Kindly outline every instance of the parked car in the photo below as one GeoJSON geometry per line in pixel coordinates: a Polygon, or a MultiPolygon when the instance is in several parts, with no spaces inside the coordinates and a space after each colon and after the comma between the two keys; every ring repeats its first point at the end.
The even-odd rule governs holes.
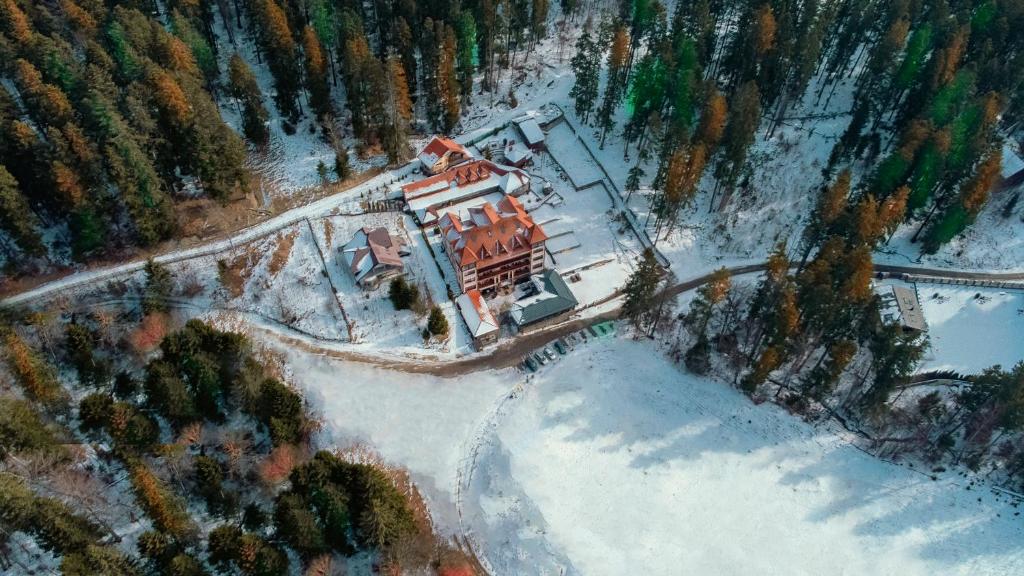
{"type": "Polygon", "coordinates": [[[539,353],[534,353],[533,356],[542,366],[547,364],[549,361],[546,357],[539,353]]]}
{"type": "Polygon", "coordinates": [[[562,342],[562,340],[559,340],[554,343],[554,347],[556,350],[560,355],[564,355],[567,353],[565,344],[564,346],[562,342]]]}
{"type": "Polygon", "coordinates": [[[554,360],[556,357],[556,355],[552,349],[546,346],[543,350],[544,355],[550,360],[554,360]]]}
{"type": "Polygon", "coordinates": [[[595,337],[595,338],[599,336],[599,333],[595,330],[593,326],[589,326],[586,330],[588,331],[591,336],[595,337]]]}
{"type": "Polygon", "coordinates": [[[537,362],[533,360],[530,356],[526,356],[524,360],[523,365],[531,372],[535,372],[538,368],[537,362]]]}

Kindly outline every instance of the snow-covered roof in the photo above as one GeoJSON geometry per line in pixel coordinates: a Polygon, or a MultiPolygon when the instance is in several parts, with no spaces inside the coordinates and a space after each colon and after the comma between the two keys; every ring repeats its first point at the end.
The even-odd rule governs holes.
{"type": "Polygon", "coordinates": [[[484,299],[478,290],[472,289],[461,295],[456,300],[459,310],[466,322],[472,337],[477,338],[498,331],[498,325],[484,299]]]}
{"type": "Polygon", "coordinates": [[[903,328],[923,332],[928,329],[918,297],[916,289],[897,285],[885,285],[876,287],[875,291],[879,294],[881,301],[881,316],[887,322],[900,324],[903,328]]]}
{"type": "Polygon", "coordinates": [[[467,158],[472,157],[467,149],[453,140],[440,136],[434,136],[418,156],[418,158],[424,168],[430,169],[442,158],[452,153],[460,153],[467,158]]]}
{"type": "Polygon", "coordinates": [[[526,173],[515,168],[502,166],[486,160],[478,160],[449,169],[440,174],[423,179],[419,181],[403,185],[402,190],[409,209],[425,224],[432,223],[438,216],[433,208],[438,208],[496,191],[506,194],[512,194],[524,187],[529,187],[529,178],[526,173]]]}
{"type": "Polygon", "coordinates": [[[533,116],[526,116],[515,119],[516,124],[522,134],[528,145],[533,146],[542,143],[545,139],[544,134],[536,120],[533,116]]]}
{"type": "Polygon", "coordinates": [[[531,276],[530,282],[526,287],[533,293],[518,300],[513,304],[510,312],[513,320],[519,326],[530,324],[570,310],[576,307],[578,302],[572,292],[557,271],[549,270],[541,274],[531,276]]]}
{"type": "Polygon", "coordinates": [[[1024,162],[1017,153],[1013,146],[1008,142],[1003,145],[1002,153],[1001,174],[1003,178],[1009,178],[1024,169],[1024,162]]]}
{"type": "Polygon", "coordinates": [[[518,164],[531,158],[532,158],[532,152],[526,147],[518,143],[515,143],[505,148],[504,153],[506,161],[513,164],[518,164]]]}
{"type": "Polygon", "coordinates": [[[400,240],[392,236],[387,229],[382,227],[374,229],[365,227],[356,231],[352,239],[343,248],[343,256],[348,267],[356,282],[360,282],[379,265],[383,264],[387,268],[401,268],[403,264],[400,257],[403,250],[400,240]]]}

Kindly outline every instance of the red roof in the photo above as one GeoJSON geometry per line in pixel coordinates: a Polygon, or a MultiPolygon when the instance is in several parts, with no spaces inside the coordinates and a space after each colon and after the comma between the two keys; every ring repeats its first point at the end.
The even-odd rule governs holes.
{"type": "Polygon", "coordinates": [[[503,175],[508,172],[487,160],[477,160],[468,163],[453,167],[441,173],[404,185],[402,189],[406,196],[420,190],[431,187],[436,184],[454,182],[459,186],[461,186],[489,178],[492,172],[499,175],[503,175]]]}
{"type": "Polygon", "coordinates": [[[529,251],[532,245],[548,239],[540,225],[535,223],[516,198],[511,196],[505,196],[496,206],[486,203],[480,207],[469,209],[470,215],[467,220],[461,220],[455,215],[449,212],[442,218],[441,226],[444,237],[460,265],[467,265],[475,262],[484,267],[491,261],[500,260],[529,251]]]}
{"type": "Polygon", "coordinates": [[[434,136],[420,154],[429,154],[439,159],[452,152],[460,152],[468,156],[468,152],[464,147],[453,140],[442,136],[434,136]]]}

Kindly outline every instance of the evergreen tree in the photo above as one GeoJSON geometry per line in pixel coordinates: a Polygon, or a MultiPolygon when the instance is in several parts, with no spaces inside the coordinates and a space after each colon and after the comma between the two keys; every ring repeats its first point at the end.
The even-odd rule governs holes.
{"type": "Polygon", "coordinates": [[[146,278],[142,302],[142,308],[143,314],[150,314],[156,312],[166,312],[168,308],[168,302],[173,290],[173,280],[169,271],[161,265],[150,259],[144,267],[146,278]]]}
{"type": "Polygon", "coordinates": [[[109,380],[111,373],[110,363],[105,359],[97,357],[94,350],[95,340],[91,330],[80,324],[72,323],[67,325],[65,332],[65,344],[71,361],[78,373],[80,381],[87,386],[98,386],[104,384],[109,380]]]}
{"type": "Polygon", "coordinates": [[[818,245],[833,226],[845,212],[850,191],[850,184],[851,174],[849,169],[844,169],[831,185],[824,187],[816,208],[812,214],[810,222],[804,229],[801,241],[803,253],[800,263],[800,269],[804,266],[812,250],[818,245]]]}
{"type": "Polygon", "coordinates": [[[598,85],[600,66],[600,52],[591,37],[589,31],[585,30],[576,42],[576,52],[570,63],[575,76],[575,83],[569,94],[574,100],[576,114],[585,125],[588,121],[598,96],[598,85]]]}
{"type": "Polygon", "coordinates": [[[299,116],[298,98],[301,87],[300,82],[301,76],[296,44],[285,13],[274,0],[255,0],[257,8],[256,12],[260,35],[260,42],[266,56],[273,76],[276,93],[275,102],[280,113],[293,123],[297,121],[299,116]]]}
{"type": "Polygon", "coordinates": [[[441,100],[442,110],[442,127],[445,132],[450,132],[458,122],[461,112],[460,88],[457,76],[457,44],[454,32],[450,27],[445,27],[441,48],[438,55],[437,71],[436,75],[439,95],[441,100]]]}
{"type": "Polygon", "coordinates": [[[468,105],[473,88],[473,76],[476,65],[476,52],[478,48],[477,30],[476,21],[471,12],[464,9],[459,15],[456,24],[457,40],[458,82],[461,87],[461,95],[468,105]]]}
{"type": "Polygon", "coordinates": [[[412,118],[412,102],[409,96],[409,92],[404,69],[397,58],[392,57],[386,62],[388,85],[388,90],[383,94],[386,119],[384,123],[383,132],[384,148],[388,155],[389,162],[393,163],[403,160],[408,153],[407,128],[412,118]]]}
{"type": "Polygon", "coordinates": [[[232,96],[238,98],[242,103],[242,129],[246,136],[259,146],[265,145],[270,136],[270,132],[265,125],[269,116],[263,105],[263,95],[256,83],[256,78],[244,59],[237,53],[232,54],[227,66],[228,80],[232,96]]]}
{"type": "Polygon", "coordinates": [[[427,328],[432,336],[436,336],[447,337],[449,330],[449,326],[446,318],[438,305],[434,305],[431,309],[428,320],[427,328]]]}
{"type": "Polygon", "coordinates": [[[331,100],[327,61],[322,45],[315,29],[311,26],[306,26],[303,30],[303,49],[305,57],[305,71],[306,87],[309,94],[310,106],[319,118],[333,116],[333,108],[331,100]]]}
{"type": "Polygon", "coordinates": [[[644,250],[640,263],[628,279],[623,290],[625,298],[622,309],[622,315],[630,320],[638,330],[645,330],[650,323],[659,285],[662,277],[662,273],[652,250],[648,248],[644,250]]]}
{"type": "Polygon", "coordinates": [[[626,81],[626,67],[628,63],[629,51],[629,36],[625,27],[619,23],[615,30],[607,61],[607,79],[604,96],[597,114],[598,124],[601,130],[600,148],[603,149],[607,133],[615,127],[614,114],[621,99],[626,81]]]}
{"type": "Polygon", "coordinates": [[[344,180],[350,176],[351,172],[348,155],[348,151],[343,144],[339,143],[335,146],[335,163],[334,170],[339,180],[344,180]]]}
{"type": "Polygon", "coordinates": [[[738,177],[746,162],[748,148],[753,142],[760,119],[760,95],[757,84],[752,80],[740,86],[734,97],[729,119],[726,125],[723,143],[724,152],[716,167],[716,176],[719,180],[719,184],[730,188],[735,185],[738,177]]]}
{"type": "Polygon", "coordinates": [[[46,253],[38,230],[39,224],[18,188],[17,183],[5,166],[0,165],[0,228],[10,235],[20,250],[31,256],[40,256],[46,253]]]}

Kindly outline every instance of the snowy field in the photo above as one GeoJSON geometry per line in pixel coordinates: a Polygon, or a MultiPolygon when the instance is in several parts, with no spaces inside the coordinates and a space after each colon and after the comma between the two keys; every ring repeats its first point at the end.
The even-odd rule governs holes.
{"type": "Polygon", "coordinates": [[[952,370],[967,374],[976,373],[997,363],[1008,369],[1024,358],[1024,292],[995,289],[918,284],[917,289],[928,326],[931,348],[919,370],[952,370]]]}
{"type": "Polygon", "coordinates": [[[402,465],[410,471],[411,477],[427,501],[434,521],[445,533],[456,534],[458,525],[457,498],[460,471],[471,448],[470,441],[488,416],[522,376],[514,371],[490,371],[455,380],[382,369],[363,364],[330,360],[291,349],[285,350],[294,383],[299,386],[325,425],[317,441],[325,448],[369,447],[390,463],[402,465]]]}
{"type": "Polygon", "coordinates": [[[291,374],[322,415],[325,426],[319,441],[328,446],[367,445],[391,463],[407,466],[426,497],[435,521],[444,532],[467,535],[494,574],[540,575],[705,574],[1015,574],[1024,571],[1023,528],[1011,505],[949,473],[934,480],[909,468],[888,464],[857,450],[831,429],[809,426],[772,405],[757,406],[726,385],[686,376],[645,343],[616,339],[581,346],[528,381],[515,370],[487,371],[452,379],[402,373],[288,351],[291,374]]]}
{"type": "Polygon", "coordinates": [[[853,448],[833,432],[810,427],[771,405],[756,406],[731,388],[684,375],[643,344],[621,340],[592,345],[548,369],[527,386],[523,395],[505,406],[478,458],[462,517],[496,574],[1004,574],[1024,571],[1023,528],[1011,507],[985,492],[964,490],[958,477],[940,477],[936,482],[913,470],[885,463],[853,448]]]}

